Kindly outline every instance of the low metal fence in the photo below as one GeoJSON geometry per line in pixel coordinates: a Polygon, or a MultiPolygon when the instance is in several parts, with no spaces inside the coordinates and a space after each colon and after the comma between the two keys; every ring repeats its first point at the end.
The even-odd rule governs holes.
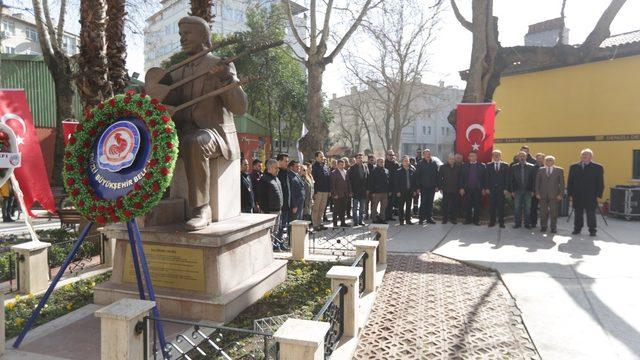
{"type": "MultiPolygon", "coordinates": [[[[104,263],[104,254],[102,236],[101,234],[87,236],[80,247],[66,271],[70,274],[81,272],[90,268],[98,266],[104,263]]],[[[39,239],[42,241],[51,242],[51,246],[48,250],[48,264],[51,277],[56,274],[60,266],[72,248],[77,239],[61,241],[50,239],[39,239]]]]}
{"type": "Polygon", "coordinates": [[[279,359],[279,344],[274,340],[272,333],[245,329],[220,326],[214,326],[202,323],[146,316],[136,329],[143,332],[144,346],[144,359],[190,360],[209,359],[223,359],[227,360],[244,359],[279,359]],[[157,341],[155,322],[160,322],[166,327],[171,324],[175,326],[188,326],[189,328],[172,339],[167,339],[164,358],[157,341]]]}
{"type": "Polygon", "coordinates": [[[351,257],[355,255],[356,248],[354,242],[360,240],[372,240],[374,235],[370,232],[368,228],[327,228],[329,229],[318,231],[312,231],[310,234],[310,253],[314,254],[331,255],[336,256],[351,257]]]}
{"type": "Polygon", "coordinates": [[[19,288],[19,273],[18,269],[19,263],[18,254],[7,248],[0,250],[0,290],[4,293],[11,293],[17,291],[19,288]]]}
{"type": "Polygon", "coordinates": [[[362,268],[362,272],[360,273],[359,280],[359,295],[361,296],[364,294],[365,288],[366,275],[365,266],[369,256],[366,252],[362,252],[361,254],[357,256],[351,265],[351,267],[356,267],[360,266],[362,268]]]}
{"type": "Polygon", "coordinates": [[[329,297],[323,306],[313,319],[315,321],[322,321],[327,322],[331,325],[324,339],[324,349],[325,359],[329,359],[334,350],[337,348],[344,333],[344,297],[348,289],[345,285],[341,284],[329,297]]]}

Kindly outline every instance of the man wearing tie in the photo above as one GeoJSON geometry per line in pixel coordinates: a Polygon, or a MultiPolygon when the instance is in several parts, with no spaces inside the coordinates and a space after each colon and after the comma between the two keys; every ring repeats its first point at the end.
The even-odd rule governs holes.
{"type": "Polygon", "coordinates": [[[568,196],[572,199],[573,207],[575,211],[574,224],[574,230],[572,234],[576,235],[580,233],[584,223],[583,215],[586,211],[587,223],[589,230],[590,236],[595,236],[597,228],[595,212],[598,202],[602,197],[604,189],[603,171],[603,167],[599,164],[592,162],[593,152],[589,149],[585,149],[581,151],[581,161],[570,166],[567,186],[568,196]]]}
{"type": "Polygon", "coordinates": [[[536,175],[535,188],[535,197],[539,200],[540,214],[540,221],[541,231],[545,232],[547,229],[548,218],[550,213],[550,227],[552,233],[556,233],[557,229],[556,225],[557,223],[558,210],[559,204],[563,197],[564,189],[565,185],[564,180],[564,173],[562,168],[555,166],[555,157],[549,155],[544,158],[544,166],[540,167],[536,175]]]}
{"type": "Polygon", "coordinates": [[[502,154],[500,150],[494,150],[492,153],[492,162],[486,164],[485,181],[485,187],[484,192],[489,195],[489,207],[490,221],[488,225],[490,228],[496,225],[496,217],[501,228],[504,228],[504,217],[505,195],[508,194],[507,187],[508,189],[509,175],[509,165],[505,162],[502,161],[502,154]]]}
{"type": "Polygon", "coordinates": [[[510,171],[510,192],[514,198],[515,222],[514,228],[521,228],[524,216],[524,224],[527,229],[531,228],[530,222],[531,218],[530,212],[531,208],[531,201],[534,190],[535,170],[533,165],[527,162],[527,153],[524,151],[520,151],[517,156],[518,162],[512,165],[510,171]]]}
{"type": "Polygon", "coordinates": [[[473,151],[469,153],[468,158],[469,162],[464,164],[462,167],[459,185],[459,192],[461,196],[465,197],[467,206],[466,209],[466,218],[464,224],[471,224],[472,222],[476,225],[480,225],[479,221],[481,204],[482,190],[484,187],[485,169],[485,165],[477,161],[477,153],[473,151]]]}

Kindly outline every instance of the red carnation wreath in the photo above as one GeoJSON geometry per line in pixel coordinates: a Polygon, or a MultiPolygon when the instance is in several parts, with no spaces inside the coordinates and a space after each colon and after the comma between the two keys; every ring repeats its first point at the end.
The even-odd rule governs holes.
{"type": "Polygon", "coordinates": [[[170,183],[178,154],[178,139],[175,127],[165,106],[143,93],[129,92],[119,95],[102,102],[86,113],[85,121],[78,125],[65,150],[64,158],[63,179],[66,190],[78,211],[88,220],[101,224],[124,222],[145,214],[160,201],[164,192],[170,183]],[[136,117],[145,124],[150,135],[151,149],[145,168],[146,172],[143,178],[137,181],[127,194],[112,200],[99,197],[91,187],[88,168],[93,149],[93,144],[98,140],[105,129],[123,117],[136,117]]]}

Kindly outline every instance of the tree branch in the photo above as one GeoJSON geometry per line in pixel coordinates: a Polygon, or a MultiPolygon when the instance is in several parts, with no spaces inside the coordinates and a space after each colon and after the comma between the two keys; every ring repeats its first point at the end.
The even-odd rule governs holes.
{"type": "Polygon", "coordinates": [[[286,4],[287,10],[287,16],[288,22],[292,32],[294,35],[294,37],[298,43],[303,49],[304,51],[308,53],[309,49],[309,48],[303,40],[300,35],[294,23],[293,18],[291,6],[289,0],[282,0],[282,2],[286,4]]]}
{"type": "Polygon", "coordinates": [[[615,18],[621,8],[626,2],[626,0],[612,0],[608,7],[605,10],[591,32],[580,47],[585,56],[590,57],[605,39],[610,36],[610,25],[615,18]]]}
{"type": "Polygon", "coordinates": [[[373,5],[371,6],[372,0],[367,0],[359,14],[357,18],[342,38],[338,43],[333,51],[327,56],[323,60],[325,64],[331,63],[335,57],[342,49],[351,36],[355,31],[362,21],[366,14],[370,9],[379,5],[383,0],[379,0],[373,5]]]}
{"type": "Polygon", "coordinates": [[[66,8],[67,0],[61,0],[57,30],[56,44],[59,49],[63,48],[63,43],[64,27],[66,16],[66,8]]]}
{"type": "Polygon", "coordinates": [[[327,4],[327,9],[325,13],[324,24],[323,23],[322,33],[320,41],[320,43],[326,43],[329,34],[329,30],[331,14],[334,0],[329,0],[327,4]]]}
{"type": "Polygon", "coordinates": [[[55,33],[55,28],[51,19],[49,9],[49,5],[48,0],[42,0],[42,10],[43,8],[46,23],[46,27],[50,40],[51,44],[55,42],[57,37],[55,33]]]}
{"type": "Polygon", "coordinates": [[[463,27],[470,31],[473,31],[473,24],[464,18],[464,17],[460,12],[455,1],[456,0],[451,0],[451,3],[452,9],[456,18],[463,27]]]}

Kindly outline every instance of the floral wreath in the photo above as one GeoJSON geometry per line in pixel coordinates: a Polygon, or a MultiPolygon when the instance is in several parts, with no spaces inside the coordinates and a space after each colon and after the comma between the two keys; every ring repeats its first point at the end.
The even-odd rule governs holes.
{"type": "MultiPolygon", "coordinates": [[[[9,135],[4,131],[0,129],[0,152],[10,152],[11,148],[9,139],[9,135]]],[[[2,181],[1,180],[5,175],[8,169],[4,168],[0,168],[0,182],[2,181]]]]}
{"type": "Polygon", "coordinates": [[[100,103],[86,113],[84,122],[76,126],[76,132],[71,136],[65,149],[63,175],[64,186],[77,210],[88,220],[101,224],[124,222],[145,214],[160,201],[164,192],[170,183],[178,154],[178,139],[175,127],[165,106],[145,94],[131,90],[124,94],[117,95],[100,103]],[[145,167],[146,171],[143,178],[137,181],[129,192],[124,195],[112,200],[102,198],[96,194],[90,184],[88,168],[93,149],[93,143],[98,140],[103,131],[120,118],[133,116],[145,123],[149,131],[151,150],[145,167]]]}

